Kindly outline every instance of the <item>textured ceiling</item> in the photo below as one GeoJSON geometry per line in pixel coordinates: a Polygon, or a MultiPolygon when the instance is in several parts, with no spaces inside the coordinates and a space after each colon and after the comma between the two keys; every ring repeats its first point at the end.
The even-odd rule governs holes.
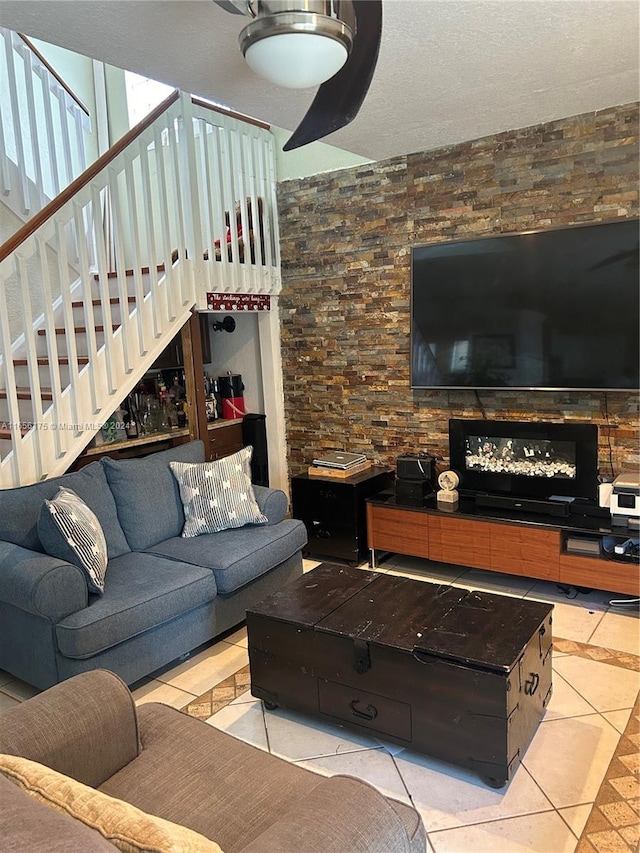
{"type": "MultiPolygon", "coordinates": [[[[449,144],[632,101],[638,99],[639,14],[637,0],[384,0],[383,36],[378,67],[368,96],[355,122],[323,141],[375,160],[449,144]]],[[[226,13],[210,0],[0,0],[0,25],[157,79],[224,104],[234,109],[291,130],[297,126],[313,97],[313,90],[280,90],[256,77],[245,64],[238,49],[237,35],[248,19],[226,13]]]]}

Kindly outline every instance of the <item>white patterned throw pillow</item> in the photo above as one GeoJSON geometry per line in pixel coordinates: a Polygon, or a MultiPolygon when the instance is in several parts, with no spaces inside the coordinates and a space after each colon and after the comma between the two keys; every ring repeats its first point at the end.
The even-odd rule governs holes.
{"type": "Polygon", "coordinates": [[[69,489],[61,487],[52,500],[45,500],[44,503],[52,520],[60,535],[62,541],[51,543],[51,533],[47,536],[46,547],[47,553],[58,556],[82,568],[85,573],[90,591],[102,594],[104,590],[107,562],[107,545],[102,528],[95,514],[76,493],[69,489]]]}
{"type": "Polygon", "coordinates": [[[245,447],[240,451],[217,461],[201,463],[170,462],[170,467],[178,483],[185,516],[185,522],[181,537],[194,537],[202,534],[218,532],[226,529],[242,527],[248,524],[265,524],[269,520],[261,513],[255,498],[250,475],[251,447],[245,447]]]}

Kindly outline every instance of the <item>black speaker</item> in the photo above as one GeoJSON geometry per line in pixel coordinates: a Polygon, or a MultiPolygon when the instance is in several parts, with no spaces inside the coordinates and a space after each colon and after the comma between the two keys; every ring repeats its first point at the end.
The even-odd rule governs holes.
{"type": "Polygon", "coordinates": [[[481,493],[477,493],[474,498],[477,506],[501,509],[518,510],[533,513],[541,513],[556,516],[568,516],[570,512],[569,502],[527,498],[518,498],[513,496],[481,493]]]}
{"type": "Polygon", "coordinates": [[[397,477],[403,480],[426,481],[433,485],[435,482],[435,458],[427,453],[411,453],[407,454],[403,454],[397,457],[397,477]]]}
{"type": "Polygon", "coordinates": [[[421,481],[405,479],[397,479],[395,483],[396,498],[408,499],[418,501],[423,501],[423,499],[433,492],[433,488],[430,482],[426,480],[421,481]]]}
{"type": "Polygon", "coordinates": [[[262,414],[254,414],[250,413],[243,416],[242,429],[243,444],[253,446],[251,466],[253,484],[263,486],[269,486],[268,460],[266,430],[266,416],[262,414]]]}

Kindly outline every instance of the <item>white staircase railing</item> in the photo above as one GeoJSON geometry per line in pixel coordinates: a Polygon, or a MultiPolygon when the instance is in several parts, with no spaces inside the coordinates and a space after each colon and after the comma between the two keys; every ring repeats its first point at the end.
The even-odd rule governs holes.
{"type": "Polygon", "coordinates": [[[66,86],[27,39],[7,29],[0,27],[0,199],[24,221],[41,209],[85,170],[87,165],[86,138],[90,128],[90,119],[87,109],[66,86]]]}
{"type": "Polygon", "coordinates": [[[206,102],[195,98],[192,103],[194,132],[193,137],[193,160],[188,171],[197,186],[199,203],[194,212],[196,244],[195,258],[216,259],[216,263],[202,264],[200,281],[207,286],[199,288],[199,308],[206,309],[206,291],[277,294],[281,288],[279,242],[276,217],[272,213],[277,210],[275,158],[273,137],[260,123],[249,123],[212,110],[206,102]]]}
{"type": "Polygon", "coordinates": [[[267,130],[236,121],[176,92],[0,248],[0,488],[19,485],[63,473],[179,330],[199,302],[206,306],[206,290],[279,293],[279,276],[272,137],[267,130]]]}

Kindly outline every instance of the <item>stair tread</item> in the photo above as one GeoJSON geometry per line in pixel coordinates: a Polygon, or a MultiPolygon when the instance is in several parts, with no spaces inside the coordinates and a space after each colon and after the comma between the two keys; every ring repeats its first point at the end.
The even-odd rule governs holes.
{"type": "MultiPolygon", "coordinates": [[[[117,278],[117,271],[109,271],[107,274],[107,278],[110,279],[117,278]]],[[[156,266],[156,272],[165,272],[165,264],[161,263],[156,266]]],[[[145,266],[140,269],[142,275],[149,274],[150,270],[150,266],[145,266]]],[[[132,269],[125,269],[125,276],[134,276],[134,270],[132,269]]],[[[95,273],[94,276],[94,280],[98,281],[100,278],[99,274],[95,273]]]]}
{"type": "MultiPolygon", "coordinates": [[[[50,361],[47,357],[37,357],[37,364],[40,366],[45,366],[49,365],[50,361]]],[[[14,366],[28,366],[28,361],[26,358],[22,359],[14,359],[13,362],[14,366]]],[[[88,364],[90,359],[86,356],[78,356],[77,359],[78,364],[88,364]]],[[[60,365],[69,365],[69,357],[59,357],[57,360],[60,365]]]]}
{"type": "MultiPolygon", "coordinates": [[[[32,399],[32,392],[30,388],[26,387],[16,387],[17,396],[19,400],[28,400],[32,399]]],[[[53,393],[51,388],[41,387],[40,392],[41,399],[46,400],[53,400],[53,393]]],[[[7,399],[7,393],[6,389],[0,389],[0,399],[7,399]]]]}
{"type": "MultiPolygon", "coordinates": [[[[82,308],[85,304],[84,300],[78,300],[71,303],[72,308],[82,308]]],[[[113,305],[120,303],[120,297],[109,297],[109,303],[113,305]]],[[[102,299],[92,299],[91,302],[92,305],[97,307],[102,305],[102,299]]],[[[136,296],[127,296],[127,302],[132,303],[136,302],[136,296]]]]}
{"type": "MultiPolygon", "coordinates": [[[[73,328],[76,334],[83,334],[87,332],[87,326],[78,326],[73,328]]],[[[55,335],[62,335],[66,334],[66,329],[63,327],[55,327],[55,335]]],[[[95,332],[104,332],[105,328],[104,325],[96,325],[94,328],[95,332]]],[[[47,331],[46,329],[38,329],[38,335],[42,336],[46,335],[47,331]]],[[[120,328],[120,324],[112,324],[112,330],[114,331],[120,328]]]]}

